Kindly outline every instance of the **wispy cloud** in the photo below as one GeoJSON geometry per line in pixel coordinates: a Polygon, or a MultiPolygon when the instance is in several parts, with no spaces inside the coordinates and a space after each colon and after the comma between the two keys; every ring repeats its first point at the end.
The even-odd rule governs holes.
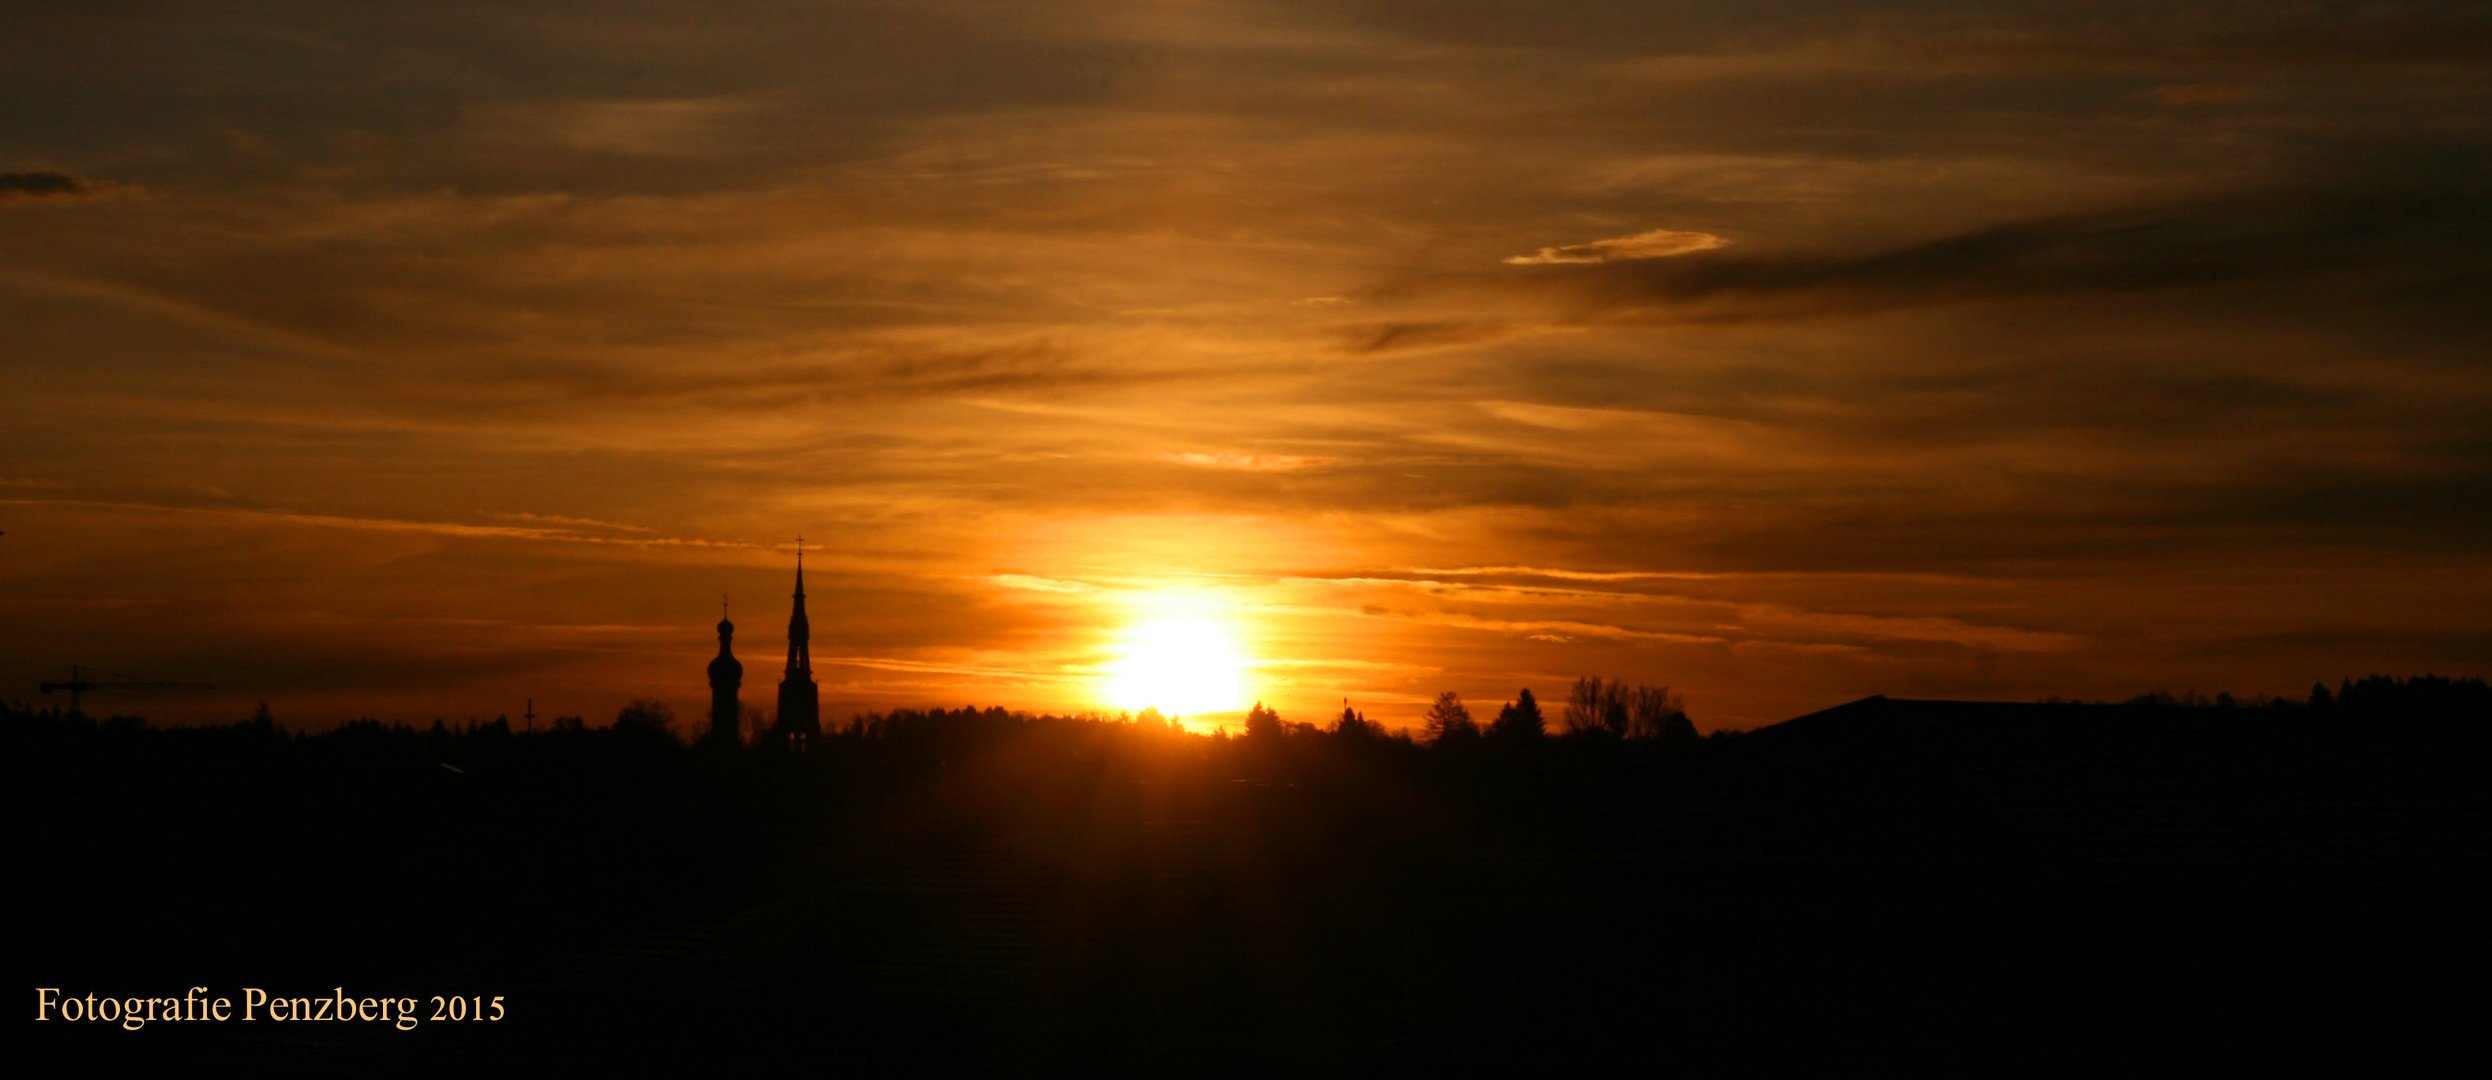
{"type": "Polygon", "coordinates": [[[1396,572],[1418,575],[1452,577],[1503,576],[1533,577],[1572,581],[1615,582],[1646,580],[1710,580],[1726,576],[1721,574],[1685,571],[1595,571],[1525,566],[1476,566],[1437,568],[1405,568],[1396,572]]]}
{"type": "Polygon", "coordinates": [[[492,107],[477,119],[480,138],[520,145],[540,145],[549,142],[577,150],[662,157],[713,157],[736,146],[739,139],[757,135],[765,102],[742,96],[668,99],[583,99],[526,102],[492,107]]]}
{"type": "Polygon", "coordinates": [[[1014,573],[1000,573],[987,576],[985,580],[1010,589],[1046,593],[1069,594],[1096,592],[1097,586],[1081,581],[1014,573]]]}
{"type": "Polygon", "coordinates": [[[1632,235],[1543,248],[1532,254],[1512,256],[1502,260],[1507,264],[1524,266],[1598,263],[1667,258],[1717,249],[1726,246],[1729,241],[1709,233],[1658,229],[1632,235]]]}
{"type": "Polygon", "coordinates": [[[552,514],[542,514],[527,512],[516,512],[493,515],[499,519],[560,528],[583,528],[635,533],[649,533],[655,531],[648,527],[598,519],[552,514]]]}
{"type": "Polygon", "coordinates": [[[1221,452],[1189,452],[1164,453],[1160,459],[1178,464],[1201,468],[1249,472],[1287,472],[1329,464],[1335,459],[1318,456],[1221,452]]]}
{"type": "Polygon", "coordinates": [[[844,666],[896,672],[950,675],[1040,683],[1059,683],[1094,678],[1096,673],[1071,666],[1062,666],[1050,669],[1021,666],[921,660],[895,657],[840,655],[816,658],[816,664],[844,666]]]}
{"type": "Polygon", "coordinates": [[[1728,644],[1731,639],[1716,635],[1639,628],[1573,620],[1527,620],[1495,619],[1456,613],[1434,613],[1370,612],[1371,616],[1436,625],[1547,639],[1551,636],[1604,638],[1672,642],[1684,644],[1728,644]]]}
{"type": "Polygon", "coordinates": [[[1347,324],[1335,330],[1349,352],[1380,353],[1476,346],[1563,328],[1527,322],[1480,320],[1430,320],[1426,321],[1395,321],[1347,324]]]}
{"type": "Polygon", "coordinates": [[[1976,624],[1940,616],[1896,617],[1800,610],[1776,605],[1740,605],[1738,611],[1742,625],[1767,637],[1786,640],[1798,634],[1820,639],[1827,636],[1951,644],[1971,648],[2037,653],[2069,652],[2086,645],[2086,639],[2076,634],[1976,624]]]}
{"type": "Polygon", "coordinates": [[[465,539],[494,539],[651,548],[762,548],[768,545],[693,537],[617,537],[551,525],[523,526],[373,517],[268,509],[192,506],[99,500],[48,499],[0,499],[0,505],[61,507],[159,516],[200,517],[307,527],[418,534],[465,539]]]}
{"type": "Polygon", "coordinates": [[[2152,99],[2167,107],[2185,107],[2239,104],[2255,100],[2260,96],[2256,87],[2240,83],[2216,82],[2168,83],[2154,87],[2151,92],[2152,99]]]}
{"type": "MultiPolygon", "coordinates": [[[[1943,643],[1971,648],[2036,653],[2069,652],[2088,644],[2083,636],[2066,632],[1984,624],[1941,615],[1889,615],[1809,610],[1793,606],[1669,593],[1447,581],[1424,578],[1349,576],[1288,578],[1284,582],[1342,588],[1400,588],[1473,604],[1490,603],[1525,609],[1565,602],[1578,609],[1641,614],[1674,626],[1637,629],[1618,624],[1571,620],[1486,619],[1466,613],[1415,613],[1376,609],[1395,617],[1569,639],[1584,636],[1715,642],[1757,640],[1801,643],[1855,640],[1943,643]]],[[[1693,575],[1512,572],[1515,568],[1440,571],[1444,577],[1483,576],[1622,584],[1642,580],[1719,581],[1718,575],[1693,575]]]]}

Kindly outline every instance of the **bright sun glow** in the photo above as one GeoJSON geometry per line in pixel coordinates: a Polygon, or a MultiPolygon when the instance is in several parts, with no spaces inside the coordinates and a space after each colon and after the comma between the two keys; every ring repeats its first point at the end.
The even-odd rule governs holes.
{"type": "Polygon", "coordinates": [[[1195,604],[1173,604],[1163,600],[1150,606],[1157,609],[1127,626],[1117,646],[1117,656],[1107,671],[1103,690],[1111,707],[1134,712],[1153,707],[1173,717],[1238,711],[1246,707],[1245,658],[1228,626],[1212,611],[1174,611],[1170,608],[1201,607],[1195,604]]]}

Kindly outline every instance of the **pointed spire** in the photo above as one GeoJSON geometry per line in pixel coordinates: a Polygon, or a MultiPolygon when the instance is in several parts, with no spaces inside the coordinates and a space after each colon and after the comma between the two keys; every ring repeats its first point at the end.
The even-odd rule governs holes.
{"type": "Polygon", "coordinates": [[[809,624],[806,613],[802,566],[802,535],[797,538],[797,561],[796,583],[790,620],[786,673],[779,687],[779,706],[773,734],[798,750],[808,748],[819,736],[819,688],[811,675],[809,649],[809,624]]]}
{"type": "Polygon", "coordinates": [[[803,538],[800,534],[797,538],[797,559],[796,582],[789,628],[789,647],[786,670],[790,675],[810,672],[809,646],[809,621],[806,613],[802,561],[803,538]]]}

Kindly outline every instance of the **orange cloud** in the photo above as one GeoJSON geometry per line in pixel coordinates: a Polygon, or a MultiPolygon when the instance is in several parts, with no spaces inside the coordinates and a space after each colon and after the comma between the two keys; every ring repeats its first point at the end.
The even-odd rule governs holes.
{"type": "Polygon", "coordinates": [[[1726,247],[1729,241],[1709,233],[1661,229],[1627,236],[1542,248],[1533,254],[1507,257],[1503,262],[1513,265],[1589,264],[1633,260],[1667,258],[1726,247]]]}

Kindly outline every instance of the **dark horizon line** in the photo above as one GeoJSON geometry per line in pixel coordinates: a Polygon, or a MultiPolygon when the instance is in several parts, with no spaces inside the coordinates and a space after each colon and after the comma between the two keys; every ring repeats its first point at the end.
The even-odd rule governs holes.
{"type": "MultiPolygon", "coordinates": [[[[2315,680],[2308,696],[2203,694],[2195,690],[2155,690],[2119,699],[2092,699],[2054,694],[2032,699],[1963,699],[1871,694],[1750,728],[1713,728],[1704,734],[1747,733],[1871,702],[1905,706],[1951,705],[2127,707],[2198,710],[2270,711],[2337,707],[2351,691],[2370,686],[2373,693],[2407,694],[2433,688],[2456,694],[2481,694],[2492,702],[2492,684],[2480,675],[2390,675],[2374,672],[2358,678],[2345,676],[2331,689],[2325,680],[2315,680]]],[[[842,732],[860,724],[899,716],[997,715],[1014,720],[1137,724],[1153,714],[1174,733],[1207,738],[1212,734],[1187,731],[1181,723],[1202,716],[1161,712],[1155,708],[1064,711],[970,704],[955,707],[936,704],[851,712],[842,732]]],[[[363,714],[312,727],[290,728],[275,719],[266,699],[259,699],[257,715],[239,720],[174,723],[158,728],[144,713],[73,710],[56,703],[38,706],[22,698],[0,702],[0,709],[25,717],[79,718],[101,723],[133,721],[154,730],[231,728],[265,723],[296,734],[323,733],[363,724],[423,730],[422,722],[363,714]]],[[[438,713],[431,722],[454,732],[500,724],[513,726],[513,734],[550,733],[565,724],[576,730],[608,730],[616,721],[590,726],[586,713],[550,714],[542,731],[522,727],[505,712],[488,721],[472,713],[455,726],[438,713]]],[[[676,717],[669,702],[636,697],[617,709],[617,721],[636,708],[657,706],[671,724],[682,723],[685,742],[702,742],[701,733],[692,729],[699,717],[676,717]]],[[[1345,700],[1345,710],[1386,737],[1405,736],[1424,727],[1425,718],[1389,728],[1389,722],[1370,719],[1345,700]]],[[[1333,726],[1291,721],[1259,700],[1241,716],[1264,710],[1287,729],[1337,730],[1339,714],[1328,714],[1333,726]]],[[[1563,721],[1568,703],[1543,699],[1528,686],[1520,692],[1540,702],[1552,721],[1563,721]]],[[[1552,723],[1548,737],[1564,738],[1584,732],[1552,723]]],[[[1225,732],[1235,725],[1213,724],[1213,732],[1225,732]]]]}

